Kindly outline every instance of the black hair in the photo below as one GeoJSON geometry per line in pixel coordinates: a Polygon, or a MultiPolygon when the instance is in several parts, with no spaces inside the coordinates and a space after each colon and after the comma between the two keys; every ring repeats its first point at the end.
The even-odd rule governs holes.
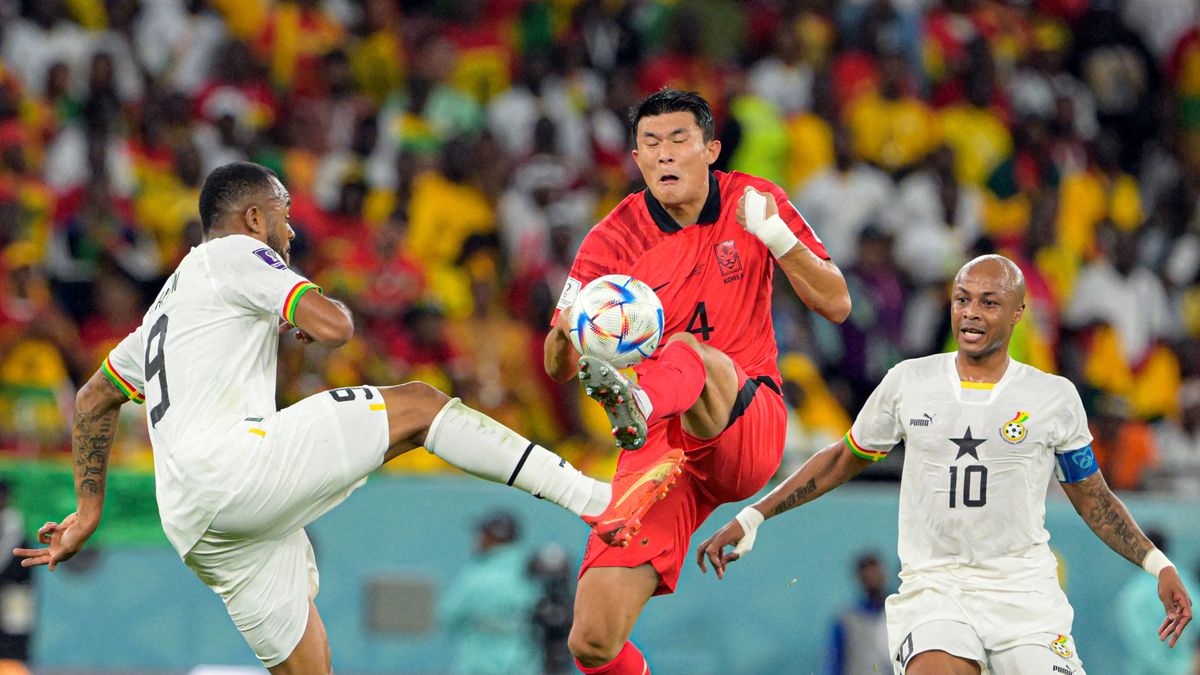
{"type": "Polygon", "coordinates": [[[273,188],[269,178],[277,176],[271,169],[252,162],[236,162],[218,167],[208,174],[204,182],[199,199],[199,209],[203,234],[208,235],[223,211],[233,208],[241,200],[260,191],[269,191],[273,188]]]}
{"type": "Polygon", "coordinates": [[[704,98],[694,92],[664,88],[646,98],[630,112],[630,119],[634,133],[636,134],[638,124],[642,118],[677,112],[688,112],[692,113],[698,126],[702,129],[705,142],[712,141],[715,137],[715,122],[710,105],[704,98]]]}

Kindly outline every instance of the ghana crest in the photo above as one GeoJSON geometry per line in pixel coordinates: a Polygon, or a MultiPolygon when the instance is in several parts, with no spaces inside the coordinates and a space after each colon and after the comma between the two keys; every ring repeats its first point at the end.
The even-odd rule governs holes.
{"type": "Polygon", "coordinates": [[[1015,444],[1020,442],[1026,437],[1027,429],[1024,424],[1030,417],[1029,413],[1019,411],[1012,419],[1003,424],[1000,430],[1002,438],[1008,442],[1015,444]]]}

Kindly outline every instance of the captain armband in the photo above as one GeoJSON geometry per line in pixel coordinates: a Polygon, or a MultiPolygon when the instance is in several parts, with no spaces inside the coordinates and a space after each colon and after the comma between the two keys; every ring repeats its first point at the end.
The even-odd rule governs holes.
{"type": "Polygon", "coordinates": [[[1083,480],[1097,472],[1099,468],[1092,448],[1090,444],[1081,448],[1061,453],[1056,453],[1057,465],[1055,469],[1056,476],[1059,482],[1068,483],[1075,483],[1083,480]]]}

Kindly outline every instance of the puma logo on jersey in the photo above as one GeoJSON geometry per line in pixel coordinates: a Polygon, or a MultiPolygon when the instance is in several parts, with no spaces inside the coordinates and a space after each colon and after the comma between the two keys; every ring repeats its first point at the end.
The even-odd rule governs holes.
{"type": "Polygon", "coordinates": [[[909,422],[910,426],[926,427],[931,426],[934,416],[925,412],[921,418],[911,418],[909,422]]]}
{"type": "Polygon", "coordinates": [[[1066,666],[1058,665],[1053,665],[1051,670],[1055,673],[1058,673],[1062,675],[1074,675],[1075,671],[1071,668],[1066,666]]]}

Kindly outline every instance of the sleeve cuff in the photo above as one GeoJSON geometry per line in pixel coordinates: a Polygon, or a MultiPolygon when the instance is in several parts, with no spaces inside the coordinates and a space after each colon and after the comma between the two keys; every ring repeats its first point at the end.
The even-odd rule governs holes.
{"type": "Polygon", "coordinates": [[[874,462],[881,460],[887,456],[888,452],[866,449],[859,445],[853,437],[852,430],[845,434],[844,439],[852,452],[859,457],[874,462]]]}
{"type": "Polygon", "coordinates": [[[294,319],[294,315],[300,299],[308,291],[315,290],[319,293],[323,292],[318,286],[306,280],[298,283],[289,291],[285,298],[283,305],[282,316],[289,324],[296,325],[294,319]]]}
{"type": "Polygon", "coordinates": [[[110,381],[131,400],[138,404],[143,404],[145,400],[144,394],[118,373],[112,366],[110,360],[106,358],[101,367],[101,370],[110,381]]]}

